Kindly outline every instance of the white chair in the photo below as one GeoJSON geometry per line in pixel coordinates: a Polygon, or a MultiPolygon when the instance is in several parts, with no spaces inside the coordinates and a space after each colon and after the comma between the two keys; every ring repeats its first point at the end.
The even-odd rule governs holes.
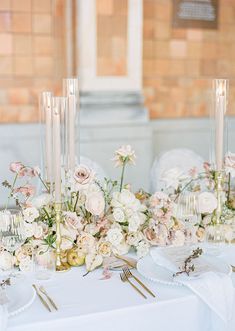
{"type": "Polygon", "coordinates": [[[167,188],[167,184],[163,179],[166,173],[171,170],[173,176],[175,171],[179,176],[183,177],[188,175],[190,169],[196,167],[199,172],[203,171],[203,164],[204,160],[196,153],[189,149],[172,149],[162,154],[158,161],[156,157],[153,164],[151,170],[151,192],[153,193],[157,191],[164,190],[167,188]]]}

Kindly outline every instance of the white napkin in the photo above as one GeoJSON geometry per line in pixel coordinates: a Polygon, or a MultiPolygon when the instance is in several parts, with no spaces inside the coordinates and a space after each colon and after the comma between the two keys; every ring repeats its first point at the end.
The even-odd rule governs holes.
{"type": "Polygon", "coordinates": [[[0,331],[5,331],[7,327],[8,313],[7,307],[8,299],[4,290],[0,289],[0,331]]]}
{"type": "Polygon", "coordinates": [[[229,330],[230,325],[232,330],[234,330],[231,325],[231,321],[233,316],[235,299],[235,293],[231,279],[228,275],[220,273],[210,272],[200,274],[202,275],[194,277],[189,277],[186,275],[181,275],[174,278],[175,282],[181,283],[187,287],[199,297],[211,310],[211,320],[213,327],[212,331],[216,330],[221,331],[225,330],[229,330]]]}

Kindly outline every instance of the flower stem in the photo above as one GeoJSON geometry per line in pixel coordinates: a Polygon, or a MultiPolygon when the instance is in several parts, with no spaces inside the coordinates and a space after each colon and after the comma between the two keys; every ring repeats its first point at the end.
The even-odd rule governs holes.
{"type": "Polygon", "coordinates": [[[122,171],[121,176],[120,184],[120,188],[119,192],[123,191],[122,190],[124,178],[124,175],[126,163],[126,158],[123,163],[122,171]]]}
{"type": "Polygon", "coordinates": [[[15,184],[16,184],[16,181],[18,177],[18,173],[15,174],[17,175],[15,175],[13,183],[11,187],[11,190],[8,196],[7,202],[5,206],[5,209],[7,209],[9,204],[10,199],[12,196],[15,184]]]}
{"type": "Polygon", "coordinates": [[[46,184],[42,178],[40,174],[38,174],[38,177],[41,182],[47,191],[49,193],[50,193],[50,189],[49,188],[46,184]]]}
{"type": "Polygon", "coordinates": [[[227,200],[229,201],[230,200],[231,186],[231,174],[229,171],[228,180],[228,193],[227,200]]]}
{"type": "Polygon", "coordinates": [[[75,213],[77,205],[79,196],[79,192],[77,192],[76,199],[73,210],[75,213]]]}

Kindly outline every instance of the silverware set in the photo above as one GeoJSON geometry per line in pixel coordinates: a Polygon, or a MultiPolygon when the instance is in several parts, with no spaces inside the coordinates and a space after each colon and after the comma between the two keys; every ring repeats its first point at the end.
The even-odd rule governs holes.
{"type": "Polygon", "coordinates": [[[126,266],[122,268],[122,272],[120,273],[120,277],[122,282],[128,282],[133,288],[134,289],[144,298],[147,299],[147,297],[130,279],[130,278],[134,279],[141,287],[153,297],[155,298],[156,297],[154,293],[138,278],[133,274],[127,266],[126,266]]]}
{"type": "Polygon", "coordinates": [[[48,294],[43,286],[39,286],[39,288],[34,284],[32,285],[35,290],[37,295],[41,302],[44,306],[49,312],[52,312],[52,309],[58,310],[58,308],[54,301],[53,300],[48,294]]]}

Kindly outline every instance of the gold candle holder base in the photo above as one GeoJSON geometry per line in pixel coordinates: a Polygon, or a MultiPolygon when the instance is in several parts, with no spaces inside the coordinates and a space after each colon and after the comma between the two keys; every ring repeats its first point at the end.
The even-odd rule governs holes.
{"type": "Polygon", "coordinates": [[[59,272],[63,272],[67,271],[71,269],[71,267],[68,263],[64,262],[61,261],[61,241],[62,241],[60,228],[61,216],[62,211],[61,204],[62,203],[55,203],[55,210],[56,228],[56,271],[59,272]]]}

